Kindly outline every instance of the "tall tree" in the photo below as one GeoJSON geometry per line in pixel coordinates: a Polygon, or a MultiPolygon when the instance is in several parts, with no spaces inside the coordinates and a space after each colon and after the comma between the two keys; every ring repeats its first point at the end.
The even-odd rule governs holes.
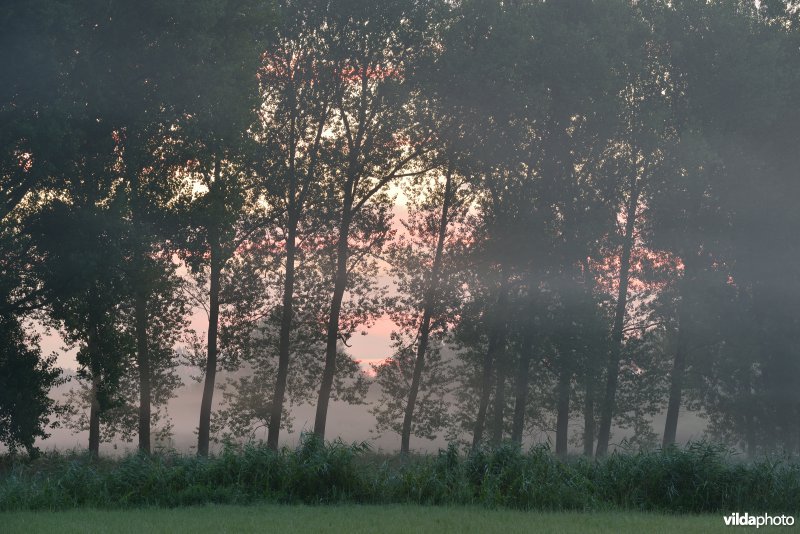
{"type": "Polygon", "coordinates": [[[409,454],[411,434],[431,437],[446,424],[446,401],[448,375],[440,344],[458,308],[461,265],[458,259],[465,249],[463,221],[470,203],[463,178],[455,175],[454,165],[451,161],[442,170],[445,176],[435,181],[424,175],[404,189],[408,199],[408,219],[404,222],[405,232],[389,250],[390,271],[400,294],[397,305],[390,315],[401,331],[394,334],[397,349],[393,357],[374,367],[377,381],[381,385],[382,399],[373,411],[378,419],[378,430],[391,429],[399,432],[401,439],[401,454],[409,454]]]}
{"type": "Polygon", "coordinates": [[[176,106],[182,113],[179,121],[174,125],[171,145],[184,162],[177,170],[199,185],[201,193],[194,196],[187,211],[186,242],[190,244],[188,261],[197,272],[204,263],[208,270],[208,323],[204,387],[200,410],[197,454],[205,457],[209,451],[210,424],[217,367],[221,280],[223,270],[239,245],[263,223],[263,214],[244,211],[246,201],[252,206],[257,201],[244,182],[253,175],[253,151],[247,147],[253,144],[248,131],[256,121],[258,106],[257,73],[272,19],[271,7],[255,0],[206,0],[204,8],[193,5],[174,14],[175,28],[170,35],[180,49],[188,53],[180,72],[182,76],[171,89],[176,106]],[[202,28],[202,40],[194,34],[202,28]],[[248,225],[240,224],[246,218],[252,219],[248,225]]]}
{"type": "Polygon", "coordinates": [[[426,149],[423,135],[415,131],[406,107],[408,78],[413,72],[413,58],[422,52],[427,18],[432,7],[431,3],[395,2],[391,5],[351,0],[329,4],[325,31],[331,53],[329,64],[338,81],[335,91],[331,128],[339,155],[330,162],[327,177],[331,192],[339,203],[337,236],[336,263],[328,320],[324,370],[321,379],[313,432],[321,438],[325,435],[328,407],[336,371],[342,303],[348,284],[348,265],[352,224],[360,217],[368,217],[367,210],[387,214],[385,188],[393,180],[418,171],[412,166],[426,149]]]}
{"type": "Polygon", "coordinates": [[[288,2],[280,6],[278,35],[274,44],[266,55],[260,78],[265,111],[263,140],[266,150],[266,169],[268,196],[285,214],[283,221],[284,252],[283,281],[278,349],[278,365],[270,408],[267,443],[269,447],[276,449],[281,428],[290,362],[291,341],[294,317],[296,265],[298,260],[298,242],[313,225],[305,212],[309,205],[320,200],[321,177],[331,142],[323,135],[330,126],[333,104],[334,79],[326,62],[330,44],[321,38],[324,32],[325,8],[314,2],[288,2]]]}
{"type": "MultiPolygon", "coordinates": [[[[64,329],[66,340],[79,346],[77,356],[79,377],[91,382],[89,433],[89,452],[95,456],[99,455],[101,414],[118,404],[119,385],[125,364],[132,357],[132,339],[124,327],[126,294],[121,266],[124,257],[120,245],[122,238],[118,204],[112,203],[110,208],[102,208],[79,197],[73,199],[74,205],[57,203],[41,213],[30,225],[31,234],[37,237],[35,252],[39,259],[38,270],[48,296],[50,318],[64,329]]],[[[97,192],[90,187],[89,193],[97,192]]]]}
{"type": "MultiPolygon", "coordinates": [[[[661,177],[659,173],[665,147],[675,139],[675,121],[671,119],[669,106],[674,102],[679,90],[672,82],[659,35],[642,31],[637,37],[643,41],[643,52],[635,63],[622,74],[625,84],[619,95],[620,99],[619,115],[609,154],[601,164],[601,168],[617,177],[616,201],[621,225],[608,234],[608,246],[604,253],[618,259],[613,268],[615,279],[613,320],[610,331],[607,360],[605,364],[605,387],[601,405],[596,454],[601,457],[607,453],[615,409],[615,403],[626,329],[632,306],[629,293],[633,259],[644,244],[637,228],[641,223],[652,187],[648,185],[661,177]]],[[[633,8],[649,15],[647,4],[633,8]]]]}

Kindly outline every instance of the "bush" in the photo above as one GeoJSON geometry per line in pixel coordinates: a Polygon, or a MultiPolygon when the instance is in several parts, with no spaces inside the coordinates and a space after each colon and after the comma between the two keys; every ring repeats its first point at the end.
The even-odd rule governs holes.
{"type": "Polygon", "coordinates": [[[85,455],[48,453],[35,460],[5,462],[0,479],[0,511],[27,509],[62,509],[87,506],[101,508],[263,502],[322,504],[341,503],[406,503],[440,505],[479,505],[534,510],[639,510],[682,513],[724,513],[732,511],[791,513],[800,512],[800,464],[785,458],[767,458],[751,463],[740,462],[725,448],[703,442],[651,452],[615,453],[599,461],[584,459],[558,460],[546,446],[535,446],[526,452],[511,443],[494,449],[480,449],[464,455],[453,445],[435,455],[417,456],[396,461],[371,454],[366,443],[347,445],[339,440],[329,443],[307,435],[296,449],[271,450],[261,445],[225,448],[221,454],[206,459],[175,454],[132,455],[116,460],[97,460],[85,455]]]}

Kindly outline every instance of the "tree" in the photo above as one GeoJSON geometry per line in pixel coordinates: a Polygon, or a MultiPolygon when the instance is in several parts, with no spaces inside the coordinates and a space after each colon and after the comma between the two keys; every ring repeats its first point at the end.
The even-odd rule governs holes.
{"type": "MultiPolygon", "coordinates": [[[[100,207],[75,194],[72,200],[74,204],[55,203],[42,212],[30,223],[29,230],[36,238],[34,251],[38,260],[37,270],[47,293],[50,319],[63,329],[66,339],[79,347],[77,358],[80,377],[91,382],[89,430],[89,452],[95,456],[99,455],[101,414],[117,404],[120,380],[126,363],[132,356],[132,339],[124,327],[126,296],[121,266],[122,258],[119,214],[114,212],[120,207],[112,201],[109,209],[100,207]]],[[[89,186],[89,198],[98,191],[89,186]]]]}
{"type": "Polygon", "coordinates": [[[390,248],[388,259],[391,273],[400,294],[397,305],[390,314],[394,323],[402,329],[394,333],[395,355],[383,364],[373,366],[382,394],[380,404],[373,410],[378,420],[378,430],[391,429],[401,435],[401,454],[408,455],[412,433],[433,439],[436,431],[446,425],[448,383],[449,379],[446,365],[442,359],[442,341],[458,309],[462,265],[458,258],[465,248],[463,224],[470,197],[462,177],[455,176],[454,162],[448,162],[443,179],[433,181],[426,176],[415,179],[405,193],[409,199],[408,220],[404,221],[405,233],[390,248]],[[424,395],[417,404],[420,391],[424,395]]]}
{"type": "Polygon", "coordinates": [[[50,435],[45,431],[51,423],[51,417],[58,414],[59,410],[54,401],[48,397],[49,390],[64,381],[60,378],[61,370],[54,367],[55,355],[43,358],[36,343],[37,339],[27,339],[15,317],[7,316],[0,316],[0,442],[4,443],[13,453],[19,447],[24,447],[31,458],[38,452],[34,444],[37,438],[45,439],[50,435]]]}
{"type": "MultiPolygon", "coordinates": [[[[738,46],[724,52],[702,53],[692,71],[702,89],[722,94],[727,105],[713,108],[715,120],[701,115],[706,140],[723,166],[722,171],[707,176],[719,212],[724,209],[726,226],[709,228],[703,220],[704,247],[713,252],[713,265],[697,274],[707,288],[699,296],[690,295],[693,314],[703,321],[693,327],[699,348],[692,352],[686,375],[686,396],[692,409],[702,409],[709,418],[709,434],[743,448],[751,455],[772,448],[794,449],[798,441],[796,384],[798,379],[794,314],[788,310],[797,295],[796,248],[793,236],[797,229],[796,211],[788,205],[797,194],[794,178],[797,154],[791,147],[796,144],[796,69],[787,66],[796,62],[797,30],[796,9],[785,12],[783,2],[761,3],[761,14],[747,19],[715,16],[716,24],[710,29],[715,47],[736,31],[738,46]],[[713,324],[713,344],[709,344],[706,330],[695,331],[707,323],[713,324]],[[734,74],[739,80],[736,86],[727,87],[734,74]]],[[[691,96],[707,107],[700,90],[691,96]]],[[[684,57],[684,68],[692,64],[684,57]]]]}
{"type": "MultiPolygon", "coordinates": [[[[475,3],[461,30],[468,45],[466,53],[477,57],[499,57],[493,64],[475,58],[467,63],[478,65],[483,72],[470,72],[460,87],[469,87],[478,97],[499,94],[504,98],[477,99],[471,104],[482,119],[483,130],[474,137],[473,152],[482,156],[481,180],[483,219],[486,230],[486,257],[494,262],[498,278],[495,309],[486,313],[495,325],[493,334],[489,335],[474,437],[476,444],[482,439],[482,428],[494,374],[494,419],[491,425],[492,441],[498,444],[504,432],[505,383],[513,363],[513,354],[502,350],[508,337],[507,310],[513,300],[509,292],[534,298],[541,285],[551,279],[557,289],[565,280],[580,279],[584,259],[599,253],[596,243],[613,221],[613,203],[617,177],[600,166],[610,152],[625,77],[615,74],[638,61],[636,54],[641,32],[640,25],[632,21],[623,34],[615,30],[619,19],[632,16],[624,4],[601,6],[575,2],[501,7],[475,3]],[[497,50],[509,48],[515,52],[501,55],[497,50]]],[[[561,358],[564,364],[559,395],[567,400],[571,373],[566,365],[570,358],[561,358]]],[[[562,402],[560,434],[566,433],[568,402],[562,402]]],[[[526,364],[523,357],[520,376],[525,377],[526,364]]],[[[515,389],[521,393],[528,389],[523,382],[515,389]]],[[[525,413],[521,406],[514,412],[525,413]]]]}
{"type": "Polygon", "coordinates": [[[295,283],[299,240],[305,232],[312,233],[313,224],[305,213],[310,204],[320,201],[323,166],[330,150],[330,141],[323,135],[332,115],[334,80],[325,59],[330,54],[323,36],[324,9],[315,2],[289,2],[281,6],[277,39],[265,58],[265,64],[260,75],[261,89],[264,101],[263,139],[266,155],[265,169],[267,196],[285,215],[281,219],[284,247],[283,281],[278,348],[278,364],[269,415],[267,444],[276,450],[282,422],[289,369],[295,302],[295,283]]]}
{"type": "MultiPolygon", "coordinates": [[[[672,110],[678,135],[668,159],[674,173],[672,181],[660,188],[654,198],[652,219],[654,248],[670,251],[682,260],[683,266],[678,294],[676,343],[663,443],[667,445],[674,442],[687,372],[691,367],[693,347],[698,338],[691,318],[700,302],[697,289],[707,277],[726,263],[725,237],[733,216],[732,206],[722,201],[731,170],[727,148],[767,134],[775,120],[771,105],[760,106],[764,80],[779,82],[780,78],[765,72],[778,73],[776,42],[768,29],[752,17],[752,11],[744,10],[733,3],[701,5],[682,4],[663,9],[660,14],[664,21],[664,38],[670,45],[670,54],[664,61],[668,64],[677,88],[672,110]],[[691,53],[685,48],[672,46],[676,40],[693,43],[691,53]],[[710,23],[698,26],[687,21],[706,18],[710,23]],[[720,45],[734,40],[741,48],[720,45]],[[740,71],[742,63],[749,66],[740,71]]],[[[783,94],[778,90],[769,94],[783,94]]]]}
{"type": "Polygon", "coordinates": [[[264,214],[254,210],[257,199],[245,181],[253,177],[253,141],[247,131],[256,121],[258,105],[257,71],[272,16],[270,7],[254,0],[207,0],[204,10],[195,4],[174,14],[176,27],[170,36],[180,49],[190,51],[192,55],[184,59],[179,82],[173,89],[174,104],[181,112],[179,121],[172,126],[172,161],[182,161],[175,170],[201,186],[201,194],[188,193],[189,201],[184,207],[184,227],[185,259],[196,273],[203,266],[208,268],[208,323],[204,387],[200,410],[197,454],[203,456],[208,455],[212,404],[217,367],[221,280],[223,270],[239,246],[258,228],[264,224],[264,214]],[[196,40],[194,34],[201,27],[203,40],[196,40]],[[241,224],[249,218],[249,224],[241,224]]]}
{"type": "MultiPolygon", "coordinates": [[[[607,453],[614,414],[626,322],[632,311],[632,303],[629,299],[629,286],[632,276],[632,265],[645,245],[637,228],[645,214],[649,199],[654,193],[656,182],[664,179],[664,152],[674,145],[676,133],[674,123],[668,119],[670,102],[674,97],[675,88],[666,83],[665,66],[661,64],[662,58],[659,53],[650,53],[641,72],[635,73],[623,96],[623,119],[615,140],[615,152],[606,164],[621,175],[620,201],[623,224],[616,234],[611,234],[610,244],[613,248],[604,252],[619,257],[619,264],[615,266],[616,286],[615,306],[605,373],[605,391],[602,404],[596,455],[603,456],[607,453]]],[[[654,43],[652,50],[659,50],[654,43]]]]}
{"type": "MultiPolygon", "coordinates": [[[[145,376],[142,372],[139,321],[140,317],[135,292],[127,286],[119,328],[137,345],[135,354],[122,354],[120,378],[113,404],[99,416],[101,441],[109,441],[118,438],[131,442],[135,434],[139,439],[139,451],[149,453],[151,444],[150,431],[151,426],[157,429],[154,433],[157,441],[165,442],[171,433],[171,424],[166,411],[168,401],[176,396],[178,390],[183,384],[177,373],[177,366],[180,360],[177,348],[186,327],[187,304],[183,291],[184,281],[175,274],[171,259],[150,258],[157,264],[161,264],[162,268],[149,278],[149,295],[145,311],[148,325],[146,338],[148,362],[145,376]],[[146,400],[148,437],[146,443],[142,443],[142,387],[148,387],[146,400]]],[[[90,416],[82,408],[91,405],[91,385],[84,382],[79,389],[71,391],[67,403],[68,409],[64,423],[76,432],[89,429],[90,416]]]]}
{"type": "MultiPolygon", "coordinates": [[[[230,267],[221,300],[236,305],[223,308],[224,328],[221,333],[224,349],[223,358],[243,363],[233,377],[229,378],[223,393],[223,406],[215,416],[213,430],[224,439],[255,441],[260,430],[267,429],[272,418],[274,393],[279,362],[280,332],[283,315],[281,297],[285,284],[281,276],[274,276],[285,261],[285,251],[281,234],[274,242],[266,242],[240,254],[230,267]]],[[[291,430],[292,421],[288,407],[312,402],[316,396],[319,378],[324,363],[319,356],[325,345],[327,292],[335,259],[335,239],[331,237],[330,228],[323,225],[321,229],[305,232],[296,249],[295,294],[293,298],[293,317],[290,341],[291,352],[286,377],[285,402],[281,416],[281,429],[291,430]]],[[[345,340],[353,335],[355,327],[370,321],[379,309],[380,299],[375,297],[381,290],[374,285],[375,260],[352,263],[350,273],[351,293],[355,298],[344,301],[342,313],[342,335],[345,340]]],[[[370,384],[358,363],[341,349],[337,356],[337,373],[332,393],[332,399],[356,404],[361,403],[370,384]]],[[[330,214],[324,213],[318,222],[330,220],[330,214]]]]}
{"type": "Polygon", "coordinates": [[[339,203],[335,273],[328,320],[324,370],[322,374],[313,433],[324,438],[329,401],[336,372],[342,302],[348,285],[348,265],[352,225],[360,218],[366,221],[375,216],[385,225],[388,199],[384,189],[391,181],[414,172],[412,165],[425,150],[425,132],[415,132],[406,107],[405,81],[415,56],[423,50],[426,19],[432,6],[427,3],[395,2],[390,5],[356,0],[329,4],[325,31],[332,55],[327,61],[337,79],[331,127],[337,154],[328,164],[326,180],[334,199],[339,203]]]}
{"type": "Polygon", "coordinates": [[[70,73],[74,57],[75,32],[79,22],[79,16],[68,3],[50,0],[33,1],[14,1],[6,4],[0,30],[0,60],[4,73],[4,82],[0,91],[0,206],[0,224],[10,224],[8,217],[17,207],[31,200],[38,192],[59,187],[61,177],[57,170],[72,158],[75,148],[70,123],[75,112],[80,110],[67,91],[62,91],[65,75],[70,73]]]}

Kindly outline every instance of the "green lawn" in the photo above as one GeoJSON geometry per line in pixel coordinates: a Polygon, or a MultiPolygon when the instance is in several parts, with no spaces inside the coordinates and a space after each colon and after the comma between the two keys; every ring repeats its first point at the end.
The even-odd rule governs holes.
{"type": "MultiPolygon", "coordinates": [[[[356,505],[324,506],[255,505],[251,506],[211,506],[170,509],[138,509],[119,511],[79,509],[62,512],[13,512],[0,514],[0,531],[7,533],[89,533],[102,532],[125,533],[156,532],[170,533],[183,532],[256,532],[305,533],[328,532],[365,533],[385,532],[390,533],[497,533],[508,534],[518,532],[592,533],[599,532],[659,534],[676,532],[681,534],[698,533],[731,532],[731,527],[725,527],[721,515],[689,516],[671,516],[637,513],[543,513],[506,510],[488,510],[480,508],[403,506],[399,505],[381,506],[356,505]]],[[[745,532],[751,529],[740,527],[734,531],[745,532]]]]}

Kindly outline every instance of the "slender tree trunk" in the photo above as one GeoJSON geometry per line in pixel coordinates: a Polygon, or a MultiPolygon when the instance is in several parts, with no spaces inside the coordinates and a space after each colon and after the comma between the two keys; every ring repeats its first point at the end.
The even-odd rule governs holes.
{"type": "MultiPolygon", "coordinates": [[[[89,454],[96,459],[99,455],[100,435],[100,413],[102,408],[100,404],[98,393],[101,384],[99,379],[101,363],[100,362],[101,355],[99,353],[99,329],[93,313],[90,312],[89,319],[89,326],[87,344],[87,348],[90,359],[90,368],[92,377],[90,395],[89,437],[88,446],[89,454]]],[[[96,305],[93,300],[90,292],[90,300],[92,306],[96,305]]]]}
{"type": "Polygon", "coordinates": [[[351,188],[347,187],[337,245],[337,264],[327,332],[327,337],[325,361],[316,410],[314,432],[317,437],[325,439],[327,412],[336,370],[336,362],[339,334],[339,322],[343,297],[346,289],[348,276],[347,269],[347,263],[349,251],[348,241],[352,216],[352,207],[353,201],[351,188]]]}
{"type": "Polygon", "coordinates": [[[627,301],[627,295],[629,282],[630,260],[632,250],[634,243],[634,230],[640,189],[638,179],[634,177],[630,197],[626,212],[626,222],[622,253],[620,259],[620,270],[618,282],[618,293],[612,330],[610,351],[606,371],[606,390],[601,409],[601,417],[597,443],[596,456],[601,457],[607,454],[609,443],[612,420],[615,408],[615,399],[618,381],[620,356],[622,347],[623,331],[627,301]]]}
{"type": "MultiPolygon", "coordinates": [[[[670,380],[669,397],[662,446],[667,446],[675,443],[677,429],[677,425],[681,403],[683,381],[685,372],[688,347],[687,330],[688,323],[686,306],[684,297],[679,304],[678,321],[678,327],[676,349],[670,380]]],[[[686,276],[686,270],[683,275],[686,276]]]]}
{"type": "Polygon", "coordinates": [[[413,371],[412,380],[404,413],[404,417],[401,432],[401,455],[408,455],[410,451],[410,440],[414,410],[424,368],[424,360],[429,339],[431,315],[431,309],[426,306],[423,315],[423,319],[419,334],[419,342],[413,371]]]}
{"type": "MultiPolygon", "coordinates": [[[[197,455],[203,457],[207,457],[209,453],[210,435],[210,424],[217,367],[219,312],[220,307],[219,298],[221,287],[221,274],[223,263],[220,231],[217,226],[212,225],[208,230],[208,237],[210,258],[209,323],[207,337],[207,356],[204,385],[198,429],[198,440],[197,455]]],[[[219,152],[215,152],[214,166],[214,184],[219,185],[221,178],[221,158],[219,152]]]]}
{"type": "Polygon", "coordinates": [[[472,447],[477,448],[482,442],[491,390],[491,380],[494,369],[493,368],[497,354],[505,343],[505,326],[499,315],[504,312],[506,297],[506,283],[504,279],[498,296],[494,320],[491,323],[487,350],[484,358],[481,382],[481,388],[478,412],[476,416],[472,447]]]}
{"type": "Polygon", "coordinates": [[[506,402],[505,397],[505,387],[507,367],[507,353],[501,346],[496,354],[495,375],[496,379],[495,388],[495,400],[494,418],[492,426],[491,444],[495,446],[499,445],[502,441],[504,421],[504,415],[506,402]]]}
{"type": "Polygon", "coordinates": [[[267,446],[274,451],[278,448],[283,406],[288,375],[290,340],[293,316],[293,302],[295,270],[296,236],[298,221],[297,179],[295,162],[297,143],[297,116],[296,93],[294,89],[293,79],[290,75],[289,107],[291,111],[289,145],[289,162],[288,223],[286,246],[285,276],[283,292],[278,354],[278,368],[268,424],[267,446]]]}
{"type": "Polygon", "coordinates": [[[688,350],[689,310],[687,299],[689,292],[688,283],[695,277],[696,259],[694,249],[689,254],[683,254],[684,269],[680,287],[681,298],[678,304],[678,326],[675,356],[673,362],[673,367],[670,378],[670,384],[669,397],[662,445],[666,446],[675,443],[680,409],[685,371],[687,363],[688,350]]]}
{"type": "Polygon", "coordinates": [[[525,413],[527,405],[527,397],[529,385],[530,364],[532,357],[532,352],[533,348],[532,343],[527,343],[525,350],[520,356],[516,377],[515,386],[515,405],[513,418],[511,439],[513,443],[521,444],[524,430],[525,417],[525,413]]]}
{"type": "Polygon", "coordinates": [[[147,454],[151,453],[151,407],[152,403],[151,382],[151,369],[148,342],[148,292],[146,288],[145,257],[145,248],[144,241],[147,233],[142,222],[140,187],[140,175],[131,165],[128,177],[132,192],[131,206],[132,226],[139,236],[134,249],[134,312],[136,347],[136,355],[138,367],[139,389],[138,434],[139,439],[138,446],[139,451],[147,454]]]}
{"type": "Polygon", "coordinates": [[[93,378],[92,380],[89,427],[89,440],[88,449],[91,456],[95,458],[99,457],[100,433],[100,407],[97,394],[99,386],[97,378],[93,378]]]}
{"type": "Polygon", "coordinates": [[[279,345],[279,358],[277,375],[269,422],[267,443],[269,448],[274,450],[278,449],[278,441],[281,423],[282,412],[288,375],[289,360],[290,338],[293,316],[293,303],[297,222],[294,209],[290,209],[286,248],[286,257],[285,276],[283,294],[283,305],[281,319],[279,345]]]}
{"type": "Polygon", "coordinates": [[[562,367],[559,374],[559,379],[557,389],[557,411],[556,434],[556,454],[560,456],[566,456],[568,448],[568,434],[570,389],[571,373],[567,365],[562,362],[562,367]]]}
{"type": "Polygon", "coordinates": [[[288,377],[294,299],[297,241],[297,231],[304,204],[304,198],[312,179],[318,158],[318,148],[323,135],[327,107],[320,119],[315,140],[311,148],[311,162],[301,186],[298,182],[298,175],[296,166],[297,148],[298,144],[296,88],[292,80],[289,96],[292,113],[290,123],[290,146],[289,169],[290,179],[288,195],[288,223],[286,247],[286,261],[280,330],[278,368],[268,427],[267,445],[273,450],[277,451],[288,377]]]}
{"type": "MultiPolygon", "coordinates": [[[[689,348],[690,312],[688,301],[691,295],[690,284],[695,278],[699,261],[698,252],[700,248],[699,243],[695,242],[680,250],[680,255],[683,262],[683,275],[679,282],[680,299],[677,311],[677,333],[676,348],[670,380],[669,395],[662,446],[667,446],[675,443],[677,431],[677,426],[682,398],[683,384],[689,348]]],[[[694,222],[699,218],[702,207],[702,193],[696,189],[691,199],[691,211],[694,222]]]]}
{"type": "Polygon", "coordinates": [[[151,450],[151,372],[148,348],[147,327],[148,320],[147,313],[147,298],[145,292],[139,289],[135,297],[135,325],[137,345],[137,354],[140,389],[138,430],[139,440],[139,451],[149,454],[151,450]]]}
{"type": "Polygon", "coordinates": [[[594,394],[594,376],[591,371],[587,371],[585,382],[584,420],[584,456],[591,457],[593,453],[595,428],[594,403],[595,403],[594,394]]]}
{"type": "Polygon", "coordinates": [[[487,410],[488,408],[495,353],[497,349],[499,333],[496,328],[493,328],[488,340],[488,344],[483,363],[481,382],[481,390],[479,404],[475,424],[472,447],[477,448],[482,442],[487,410]]]}
{"type": "Polygon", "coordinates": [[[219,237],[216,231],[211,231],[210,236],[211,241],[209,311],[209,320],[207,350],[207,358],[198,432],[198,440],[197,455],[207,457],[209,452],[211,414],[217,367],[217,348],[218,335],[220,282],[222,266],[219,237]]]}
{"type": "Polygon", "coordinates": [[[401,433],[401,455],[408,455],[410,448],[410,440],[414,411],[417,397],[420,387],[425,364],[425,357],[428,345],[430,332],[430,325],[436,304],[438,287],[440,276],[444,244],[448,222],[448,215],[452,194],[452,167],[450,164],[447,171],[444,197],[438,231],[437,241],[429,286],[426,291],[422,321],[419,333],[419,340],[412,378],[407,401],[401,433]]]}

